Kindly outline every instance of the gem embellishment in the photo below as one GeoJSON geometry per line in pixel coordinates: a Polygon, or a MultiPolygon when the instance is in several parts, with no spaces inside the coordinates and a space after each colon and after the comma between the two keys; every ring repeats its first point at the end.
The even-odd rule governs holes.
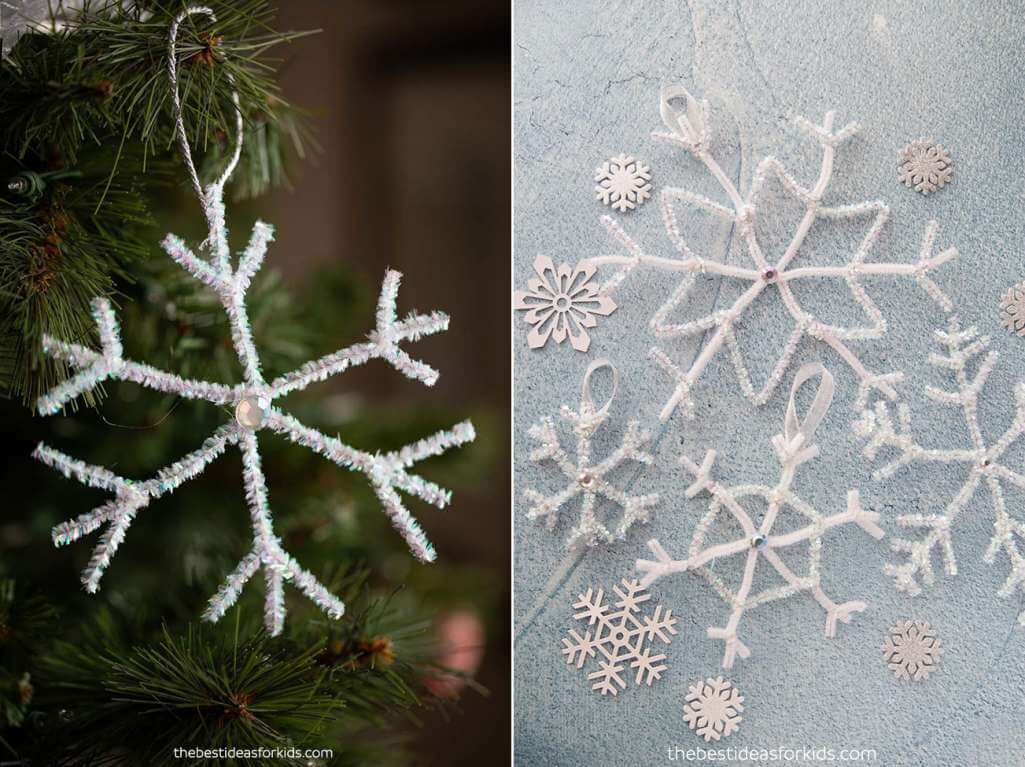
{"type": "Polygon", "coordinates": [[[620,154],[604,163],[596,170],[595,179],[597,183],[595,188],[596,198],[605,204],[621,212],[632,210],[649,198],[652,187],[650,168],[631,156],[620,154]]]}
{"type": "Polygon", "coordinates": [[[249,429],[257,429],[262,426],[269,410],[270,403],[266,398],[254,396],[246,396],[239,401],[235,409],[235,417],[238,424],[249,429]]]}
{"type": "Polygon", "coordinates": [[[533,327],[526,338],[531,349],[543,348],[550,338],[560,344],[568,337],[573,348],[585,353],[591,344],[587,329],[597,326],[596,316],[609,316],[617,307],[613,300],[601,292],[599,285],[591,280],[597,269],[588,261],[581,261],[574,268],[563,262],[557,269],[549,257],[541,255],[535,259],[533,267],[537,276],[529,279],[528,290],[514,291],[514,309],[525,312],[524,321],[533,327]]]}
{"type": "Polygon", "coordinates": [[[897,679],[908,681],[922,681],[928,678],[929,674],[937,670],[939,658],[943,651],[940,640],[936,632],[927,622],[906,620],[891,628],[882,646],[884,660],[897,679]]]}
{"type": "Polygon", "coordinates": [[[919,139],[905,146],[899,153],[899,179],[906,187],[913,188],[924,195],[932,193],[952,182],[952,161],[946,150],[931,139],[919,139]]]}

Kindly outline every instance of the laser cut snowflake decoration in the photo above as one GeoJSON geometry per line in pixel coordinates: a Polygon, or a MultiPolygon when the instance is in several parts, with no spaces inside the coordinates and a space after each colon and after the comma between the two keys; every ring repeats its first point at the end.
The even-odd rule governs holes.
{"type": "Polygon", "coordinates": [[[901,149],[898,162],[899,180],[906,186],[926,195],[936,191],[952,181],[952,162],[948,152],[940,145],[930,139],[919,139],[901,149]]]}
{"type": "Polygon", "coordinates": [[[680,462],[695,479],[684,493],[688,499],[706,491],[712,498],[708,510],[696,527],[686,559],[674,560],[657,540],[648,541],[655,560],[638,560],[636,566],[643,575],[641,583],[644,588],[672,573],[695,572],[703,576],[732,610],[725,626],[707,628],[708,637],[724,641],[723,668],[732,668],[736,657],[749,658],[750,650],[736,633],[744,612],[774,600],[784,599],[804,590],[826,611],[825,636],[835,636],[838,621],[849,622],[853,614],[866,609],[866,602],[856,600],[838,604],[827,596],[819,584],[823,534],[832,528],[852,523],[877,540],[885,534],[877,524],[879,514],[862,510],[858,490],[848,490],[846,511],[823,515],[799,497],[791,487],[797,469],[818,455],[820,449],[811,442],[815,429],[828,408],[833,393],[833,377],[819,364],[808,364],[799,370],[792,390],[784,431],[771,440],[782,470],[775,486],[757,485],[725,486],[711,476],[716,452],[709,449],[699,466],[685,455],[680,462]],[[814,403],[803,423],[798,420],[793,396],[802,383],[818,374],[822,379],[814,403]],[[735,555],[742,555],[745,564],[738,588],[731,588],[713,563],[735,555]],[[804,575],[796,574],[781,557],[779,551],[808,543],[808,572],[804,575]],[[752,594],[757,566],[763,561],[781,577],[784,584],[752,594]],[[705,539],[715,527],[740,526],[741,536],[728,542],[706,546],[705,539]],[[785,533],[774,533],[774,525],[786,515],[808,522],[804,526],[785,533]],[[766,509],[757,522],[747,510],[754,503],[766,509]]]}
{"type": "MultiPolygon", "coordinates": [[[[1000,355],[988,350],[991,338],[979,335],[974,327],[962,329],[957,317],[950,317],[947,329],[933,334],[945,352],[930,354],[930,364],[951,371],[956,385],[952,391],[927,385],[924,396],[937,403],[962,411],[969,446],[957,449],[931,449],[919,444],[914,434],[910,409],[905,402],[897,405],[896,418],[888,402],[877,402],[874,409],[866,409],[854,424],[855,433],[867,440],[862,452],[872,461],[885,451],[896,456],[873,473],[877,480],[887,479],[903,468],[916,463],[939,463],[962,467],[963,483],[940,513],[902,514],[895,520],[909,535],[919,533],[922,537],[892,540],[891,548],[908,559],[900,564],[888,564],[885,568],[899,590],[915,595],[934,583],[933,558],[939,558],[949,576],[958,574],[951,532],[984,485],[993,517],[993,534],[982,561],[991,565],[999,554],[1005,555],[1011,572],[997,594],[1002,597],[1025,592],[1025,556],[1021,547],[1025,539],[1025,520],[1012,516],[1012,510],[1020,509],[1020,503],[1007,504],[1007,490],[1025,490],[1025,475],[1004,464],[1005,455],[1025,433],[1025,382],[1019,382],[1014,389],[1016,406],[1014,420],[995,441],[988,441],[981,430],[977,409],[978,398],[1000,355]]],[[[1018,617],[1018,622],[1025,627],[1025,610],[1018,617]]]]}
{"type": "Polygon", "coordinates": [[[739,729],[739,724],[743,718],[739,714],[744,710],[742,704],[744,699],[730,681],[720,678],[700,680],[689,686],[684,708],[684,720],[689,726],[693,730],[707,742],[713,740],[718,741],[739,729]]]}
{"type": "Polygon", "coordinates": [[[606,602],[604,590],[599,589],[596,595],[591,587],[572,605],[578,612],[573,616],[578,622],[586,619],[588,628],[582,637],[574,628],[569,631],[569,638],[563,638],[563,653],[567,663],[581,669],[589,658],[597,658],[599,669],[589,674],[588,679],[594,681],[592,689],[604,695],[615,695],[627,686],[623,673],[633,674],[626,669],[636,669],[634,684],[639,685],[643,682],[650,686],[667,668],[664,654],[652,654],[652,646],[656,637],[667,646],[678,632],[670,609],[664,612],[661,605],[656,606],[651,616],[642,615],[640,605],[651,598],[638,583],[623,579],[622,586],[613,586],[613,592],[618,598],[613,607],[606,602]]]}
{"type": "Polygon", "coordinates": [[[531,428],[528,435],[540,444],[529,456],[532,462],[554,462],[568,481],[564,489],[548,497],[530,487],[524,491],[524,497],[532,504],[527,513],[529,520],[543,519],[548,530],[554,530],[561,510],[580,496],[579,522],[571,529],[567,542],[568,550],[580,545],[593,546],[623,539],[635,523],[648,521],[650,510],[658,501],[658,494],[630,496],[611,483],[607,475],[630,460],[650,466],[655,458],[643,449],[650,438],[650,433],[641,429],[637,421],[629,421],[620,447],[605,459],[592,464],[591,443],[593,435],[609,417],[609,410],[618,382],[618,375],[613,367],[614,385],[612,394],[604,406],[597,409],[591,394],[590,379],[595,372],[604,367],[612,367],[606,360],[596,360],[588,369],[583,379],[581,404],[577,412],[564,405],[560,410],[562,418],[570,424],[577,439],[577,458],[572,461],[561,444],[554,421],[547,416],[531,428]],[[622,515],[613,532],[599,519],[595,508],[600,498],[623,508],[622,515]]]}
{"type": "Polygon", "coordinates": [[[622,212],[632,210],[649,198],[652,187],[650,183],[651,177],[650,169],[643,163],[628,155],[620,154],[603,163],[596,171],[595,178],[597,184],[595,188],[596,198],[604,204],[622,212]]]}
{"type": "Polygon", "coordinates": [[[1007,330],[1025,338],[1025,281],[1009,288],[1002,297],[1000,304],[1000,312],[1001,322],[1007,330]]]}
{"type": "Polygon", "coordinates": [[[131,381],[154,390],[234,409],[235,418],[221,426],[197,449],[143,481],[134,482],[40,444],[33,455],[41,461],[87,485],[112,492],[114,498],[91,511],[53,528],[53,540],[60,547],[106,526],[82,579],[87,591],[97,592],[102,576],[139,511],[198,475],[230,446],[237,445],[242,453],[244,487],[252,522],[254,544],[210,601],[203,618],[217,622],[236,601],[246,583],[262,568],[266,582],[265,625],[273,635],[282,632],[285,617],[284,584],[288,581],[333,618],[341,617],[345,605],[285,551],[275,533],[258,446],[258,432],[273,432],[367,478],[392,523],[419,561],[430,562],[437,556],[423,530],[405,507],[399,492],[414,495],[442,509],[450,499],[449,492],[409,471],[418,462],[475,439],[473,426],[467,421],[394,452],[369,454],[307,426],[273,405],[278,398],[378,358],[406,376],[432,386],[439,373],[407,354],[399,344],[445,330],[449,319],[443,314],[395,316],[400,273],[387,270],[377,307],[376,328],[366,341],[341,349],[267,383],[263,377],[246,310],[245,295],[263,260],[274,230],[258,221],[237,266],[233,267],[224,218],[223,187],[239,159],[242,131],[241,115],[237,115],[235,152],[225,173],[204,190],[197,178],[181,120],[176,79],[175,38],[179,22],[190,13],[209,13],[208,9],[190,9],[175,19],[170,36],[170,69],[179,140],[185,163],[200,198],[209,229],[203,259],[177,237],[169,234],[161,244],[171,258],[216,294],[229,318],[233,344],[244,372],[244,382],[234,386],[188,379],[124,358],[117,322],[107,299],[92,302],[102,348],[98,351],[49,337],[44,338],[44,352],[67,363],[78,372],[40,398],[36,406],[41,414],[55,414],[68,402],[108,380],[131,381]]]}
{"type": "Polygon", "coordinates": [[[867,277],[913,277],[948,312],[949,300],[928,275],[932,270],[956,256],[954,247],[933,255],[932,248],[937,226],[933,221],[927,227],[917,263],[874,263],[867,260],[889,215],[889,208],[881,201],[826,206],[823,201],[833,174],[836,148],[859,129],[854,122],[834,131],[834,112],[827,112],[821,125],[797,117],[796,126],[822,148],[819,176],[811,187],[802,186],[774,156],[759,161],[746,194],[742,195],[709,151],[709,110],[707,102],[699,102],[682,87],[664,88],[659,106],[669,133],[654,133],[653,137],[683,148],[700,161],[723,190],[728,201],[726,205],[682,188],[665,188],[660,195],[665,228],[679,255],[671,257],[649,255],[610,217],[601,219],[606,227],[628,254],[592,258],[590,263],[620,267],[602,289],[610,295],[636,267],[642,266],[683,275],[682,281],[649,323],[656,338],[669,339],[708,335],[699,355],[684,368],[657,346],[650,351],[653,359],[671,378],[675,386],[660,415],[666,421],[679,406],[687,418],[695,417],[691,392],[709,364],[725,346],[728,351],[741,388],[752,402],[763,405],[777,388],[802,340],[807,337],[831,347],[859,378],[858,403],[865,402],[871,390],[879,390],[892,399],[897,396],[892,384],[900,378],[900,373],[878,373],[867,368],[848,345],[849,341],[881,338],[886,332],[886,320],[861,283],[867,277]],[[757,300],[779,301],[793,320],[793,329],[766,381],[756,386],[733,328],[757,300]],[[693,252],[680,229],[676,209],[682,203],[731,224],[743,243],[750,263],[744,266],[721,263],[693,252]],[[812,225],[817,221],[866,219],[867,227],[859,245],[844,264],[795,266],[812,225]],[[867,323],[847,327],[827,323],[802,306],[791,287],[801,280],[842,280],[864,312],[867,323]],[[754,224],[762,217],[768,179],[777,178],[785,193],[803,205],[804,213],[781,257],[770,262],[754,224]],[[670,313],[686,299],[699,273],[739,282],[747,287],[732,305],[692,321],[676,324],[669,320],[670,313]],[[687,113],[678,113],[671,102],[680,99],[686,100],[687,113]]]}
{"type": "Polygon", "coordinates": [[[885,662],[897,678],[907,681],[923,681],[938,668],[939,656],[944,652],[936,632],[927,622],[917,621],[902,621],[890,629],[882,646],[882,650],[885,662]]]}
{"type": "Polygon", "coordinates": [[[573,348],[585,353],[591,344],[587,329],[596,327],[596,315],[607,316],[618,308],[611,298],[600,292],[598,284],[592,280],[596,268],[587,261],[581,261],[574,268],[563,262],[557,269],[549,257],[541,255],[535,259],[533,266],[537,276],[528,282],[528,291],[514,291],[514,309],[525,311],[524,321],[533,326],[527,337],[528,346],[533,349],[542,348],[550,338],[561,344],[568,337],[573,348]]]}

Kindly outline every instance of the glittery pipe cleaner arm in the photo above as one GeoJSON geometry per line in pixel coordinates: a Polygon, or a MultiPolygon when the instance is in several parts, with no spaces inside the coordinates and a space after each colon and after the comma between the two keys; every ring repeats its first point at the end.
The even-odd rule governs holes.
{"type": "Polygon", "coordinates": [[[376,315],[377,329],[370,334],[371,341],[354,345],[305,364],[299,369],[276,379],[270,385],[276,397],[303,388],[314,382],[322,381],[349,368],[364,364],[372,359],[384,359],[403,375],[431,386],[438,380],[438,372],[424,363],[414,359],[399,348],[398,343],[405,341],[416,341],[423,337],[447,330],[449,322],[448,316],[440,312],[423,315],[411,315],[401,320],[397,319],[396,302],[401,273],[389,269],[384,278],[376,315]]]}

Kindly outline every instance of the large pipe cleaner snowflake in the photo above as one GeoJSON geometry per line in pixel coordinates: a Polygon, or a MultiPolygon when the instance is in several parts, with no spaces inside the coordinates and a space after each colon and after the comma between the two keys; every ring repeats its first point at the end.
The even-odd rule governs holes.
{"type": "Polygon", "coordinates": [[[775,486],[753,485],[725,487],[710,476],[716,453],[710,449],[699,466],[684,455],[680,462],[695,479],[685,492],[687,499],[707,491],[712,497],[709,508],[696,527],[686,559],[674,560],[656,539],[648,542],[656,560],[637,560],[636,566],[643,574],[641,585],[646,588],[659,579],[672,573],[695,571],[701,574],[732,609],[726,626],[707,628],[708,637],[724,640],[725,646],[722,667],[731,668],[736,657],[748,658],[751,650],[737,637],[737,627],[745,611],[767,602],[788,597],[800,591],[807,591],[826,612],[825,636],[834,637],[838,621],[849,622],[854,613],[863,611],[867,605],[864,601],[833,602],[821,588],[819,573],[823,533],[834,527],[853,522],[877,540],[885,534],[876,523],[880,515],[861,509],[858,490],[848,491],[846,511],[824,516],[800,498],[791,488],[795,472],[799,466],[818,455],[820,449],[811,442],[814,431],[830,404],[833,388],[833,377],[818,363],[802,366],[796,375],[787,412],[784,433],[773,437],[772,444],[781,466],[780,478],[775,486]],[[745,561],[740,586],[735,592],[710,566],[715,560],[743,553],[745,561]],[[705,540],[720,514],[726,512],[741,529],[742,536],[735,540],[703,548],[705,540]],[[811,409],[803,422],[797,419],[794,395],[801,384],[819,373],[823,378],[811,409]],[[808,542],[808,574],[800,577],[787,565],[776,551],[808,542]],[[751,594],[757,565],[763,558],[785,581],[784,585],[751,594]],[[807,519],[808,525],[782,534],[773,533],[773,528],[781,514],[788,511],[807,519]],[[766,510],[757,524],[743,504],[749,499],[765,504],[766,510]]]}
{"type": "Polygon", "coordinates": [[[161,244],[171,258],[215,293],[228,315],[234,347],[244,372],[244,382],[235,386],[188,379],[124,358],[116,319],[107,299],[94,299],[93,308],[102,350],[98,351],[44,336],[44,353],[66,362],[79,372],[40,398],[36,406],[41,414],[54,414],[74,398],[108,380],[131,381],[157,391],[234,408],[235,419],[221,426],[197,449],[144,481],[134,482],[40,444],[34,457],[87,485],[113,492],[114,499],[53,529],[53,540],[59,547],[107,525],[82,578],[86,590],[93,593],[138,511],[196,476],[233,444],[242,451],[244,485],[253,528],[253,546],[210,601],[203,618],[217,622],[236,601],[245,585],[260,568],[266,581],[265,625],[273,635],[282,632],[285,615],[283,584],[288,580],[333,618],[341,618],[345,605],[285,551],[274,531],[256,433],[262,429],[276,432],[349,470],[364,473],[394,526],[420,561],[434,561],[435,551],[415,519],[405,507],[398,492],[414,495],[441,509],[449,503],[451,493],[409,471],[419,461],[475,439],[473,425],[466,421],[392,453],[367,453],[305,425],[272,405],[275,399],[375,359],[383,360],[408,377],[433,386],[439,373],[401,350],[400,344],[448,329],[448,317],[440,312],[397,319],[396,300],[401,274],[387,270],[377,306],[376,327],[368,341],[340,349],[270,382],[264,381],[245,306],[245,295],[274,235],[271,226],[256,222],[249,243],[233,270],[224,216],[223,189],[241,155],[242,120],[238,113],[234,155],[222,176],[204,190],[197,177],[182,122],[176,75],[175,40],[179,23],[188,13],[211,13],[205,8],[192,8],[180,15],[170,27],[169,61],[178,136],[184,160],[208,221],[207,259],[198,257],[180,238],[169,234],[161,244]]]}
{"type": "MultiPolygon", "coordinates": [[[[993,513],[993,535],[982,559],[990,565],[1001,551],[1007,555],[1011,572],[997,594],[1005,598],[1017,590],[1025,595],[1025,558],[1020,543],[1025,542],[1025,520],[1012,517],[1005,499],[1005,486],[1025,490],[1025,475],[1004,465],[1004,456],[1025,434],[1025,383],[1019,381],[1014,391],[1016,410],[1012,422],[996,441],[988,443],[980,427],[977,409],[978,398],[998,358],[998,352],[988,350],[991,338],[978,335],[975,328],[962,329],[956,317],[951,317],[946,331],[935,331],[935,338],[945,349],[945,354],[930,354],[930,364],[952,371],[956,384],[954,392],[927,385],[925,395],[935,402],[961,409],[971,446],[961,449],[929,449],[920,445],[913,434],[910,408],[904,403],[898,404],[896,424],[887,402],[877,402],[874,410],[866,409],[854,426],[856,433],[867,439],[863,454],[873,461],[881,451],[894,450],[897,456],[874,472],[875,479],[887,478],[911,463],[961,464],[966,471],[963,484],[941,513],[900,515],[896,519],[898,525],[909,531],[924,531],[924,536],[918,540],[896,539],[890,544],[894,551],[907,555],[908,560],[900,565],[888,564],[884,571],[893,578],[898,589],[914,595],[921,592],[920,578],[925,585],[933,585],[935,578],[931,564],[934,554],[940,556],[949,576],[958,574],[951,533],[957,519],[984,485],[988,491],[993,513]],[[968,364],[984,353],[972,376],[968,364]]],[[[1018,623],[1025,625],[1024,610],[1018,617],[1018,623]]]]}
{"type": "Polygon", "coordinates": [[[702,162],[729,198],[728,206],[682,188],[665,188],[660,197],[665,228],[681,257],[649,256],[611,217],[603,217],[604,224],[629,253],[625,256],[604,256],[588,259],[591,264],[623,267],[602,289],[610,294],[632,270],[641,264],[664,271],[684,273],[684,279],[650,321],[651,330],[658,338],[679,338],[713,332],[686,371],[657,346],[651,349],[652,358],[673,378],[676,387],[661,411],[661,419],[668,419],[680,404],[689,419],[695,415],[690,393],[711,360],[726,346],[745,396],[757,404],[764,404],[777,388],[803,338],[807,336],[831,346],[859,378],[859,407],[874,388],[892,399],[897,396],[892,384],[901,377],[899,373],[877,373],[868,369],[848,346],[847,341],[879,338],[886,332],[886,320],[861,284],[863,276],[911,276],[949,312],[949,300],[926,273],[957,255],[954,247],[932,255],[936,224],[932,221],[926,230],[917,263],[866,263],[867,258],[889,216],[889,208],[880,200],[828,207],[821,202],[831,181],[836,147],[859,129],[854,122],[834,132],[834,112],[827,112],[820,126],[798,116],[797,127],[823,147],[819,177],[809,189],[796,181],[776,157],[766,157],[758,164],[745,198],[711,154],[709,136],[709,109],[707,101],[699,102],[681,86],[663,89],[659,108],[670,133],[653,133],[653,137],[684,148],[702,162]],[[748,309],[763,294],[782,303],[795,325],[768,379],[758,389],[753,382],[733,328],[748,309]],[[744,242],[751,264],[745,267],[722,263],[694,254],[681,233],[674,205],[684,203],[732,224],[744,242]],[[870,222],[862,241],[847,263],[841,265],[792,267],[812,226],[817,220],[867,218],[870,222]],[[760,244],[755,225],[770,175],[777,178],[785,191],[804,206],[804,213],[782,255],[772,264],[760,244]],[[798,302],[790,283],[821,278],[844,280],[869,321],[863,326],[846,327],[826,323],[798,302]],[[668,321],[669,313],[686,298],[700,273],[712,274],[749,284],[731,306],[679,325],[668,321]],[[688,106],[685,114],[675,111],[670,101],[683,98],[688,106]]]}

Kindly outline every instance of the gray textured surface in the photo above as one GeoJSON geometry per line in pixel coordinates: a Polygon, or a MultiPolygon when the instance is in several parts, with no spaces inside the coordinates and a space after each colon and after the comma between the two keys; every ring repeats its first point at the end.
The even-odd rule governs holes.
{"type": "MultiPolygon", "coordinates": [[[[682,83],[712,101],[715,153],[725,169],[746,187],[757,159],[773,153],[807,184],[818,170],[818,150],[792,128],[795,113],[819,121],[826,109],[836,109],[838,125],[857,119],[864,131],[840,149],[827,203],[885,199],[893,215],[870,260],[911,261],[928,218],[941,221],[938,245],[956,244],[962,255],[937,273],[964,321],[991,335],[1002,357],[980,404],[984,429],[994,438],[1012,416],[1011,382],[1025,373],[1025,342],[1003,332],[995,312],[1002,290],[1023,277],[1023,158],[1020,150],[1025,29],[1022,3],[900,2],[570,2],[519,0],[515,5],[515,285],[524,287],[537,252],[567,261],[619,251],[598,222],[605,209],[593,200],[591,174],[601,161],[622,150],[640,157],[653,168],[655,192],[668,185],[715,193],[693,159],[648,137],[659,126],[657,95],[660,85],[682,83]],[[896,184],[895,157],[901,145],[929,134],[949,148],[955,161],[955,184],[926,199],[896,184]]],[[[627,573],[653,534],[673,552],[683,554],[705,502],[683,500],[686,479],[675,463],[682,449],[697,460],[709,446],[719,451],[718,476],[730,482],[774,482],[779,469],[767,442],[779,430],[793,368],[769,404],[757,409],[742,396],[727,358],[718,356],[695,391],[700,420],[656,422],[670,382],[648,359],[648,319],[676,283],[659,273],[640,271],[616,294],[621,310],[599,321],[587,356],[561,345],[530,352],[519,315],[515,333],[515,485],[551,490],[559,484],[555,473],[527,462],[529,424],[579,400],[579,378],[593,357],[611,357],[624,376],[608,431],[614,436],[630,417],[639,417],[657,431],[657,465],[631,482],[637,492],[657,490],[664,496],[651,524],[611,547],[568,557],[562,546],[568,523],[554,535],[524,520],[525,502],[516,498],[515,615],[516,764],[607,765],[668,762],[668,747],[705,745],[682,722],[683,697],[690,681],[720,673],[721,643],[705,637],[705,627],[724,622],[728,610],[698,578],[678,577],[656,586],[655,594],[680,617],[680,634],[668,650],[670,670],[652,689],[630,687],[613,700],[592,694],[584,673],[566,665],[558,653],[576,595],[589,585],[609,587],[627,573]]],[[[990,535],[990,511],[981,495],[954,534],[960,572],[914,598],[897,592],[882,570],[890,549],[849,526],[824,538],[823,587],[837,601],[863,597],[871,606],[830,640],[823,637],[821,609],[802,595],[761,607],[745,615],[739,631],[753,652],[728,674],[747,697],[743,724],[729,746],[875,748],[884,765],[1022,765],[1025,631],[1014,626],[1022,601],[995,597],[1008,569],[1003,559],[988,567],[980,559],[990,535]],[[942,670],[923,684],[898,683],[885,668],[879,649],[886,627],[906,616],[928,620],[939,629],[946,649],[942,670]]],[[[865,506],[880,511],[890,538],[896,513],[940,507],[959,487],[957,472],[912,467],[885,483],[874,483],[850,432],[855,378],[830,349],[805,341],[794,364],[819,358],[837,375],[837,398],[817,436],[823,456],[800,470],[794,488],[822,512],[840,510],[848,487],[860,487],[865,506]]],[[[868,366],[908,374],[900,392],[913,406],[922,443],[939,447],[965,445],[962,420],[922,398],[922,385],[950,383],[925,361],[944,316],[913,281],[880,279],[866,285],[890,322],[885,339],[853,344],[868,366]]],[[[746,323],[739,336],[762,378],[790,320],[771,304],[746,323]]],[[[842,263],[858,230],[816,228],[799,258],[804,263],[842,263]]],[[[630,215],[614,214],[650,252],[672,254],[654,199],[630,215]]],[[[707,217],[689,212],[681,221],[707,253],[739,263],[745,255],[729,247],[707,217]]],[[[829,288],[810,300],[831,321],[858,317],[856,304],[829,288]]],[[[696,318],[731,288],[709,281],[698,286],[679,317],[696,318]]],[[[691,360],[697,343],[664,343],[677,360],[691,360]]],[[[1023,498],[1017,494],[1009,505],[1021,517],[1023,498]]]]}

